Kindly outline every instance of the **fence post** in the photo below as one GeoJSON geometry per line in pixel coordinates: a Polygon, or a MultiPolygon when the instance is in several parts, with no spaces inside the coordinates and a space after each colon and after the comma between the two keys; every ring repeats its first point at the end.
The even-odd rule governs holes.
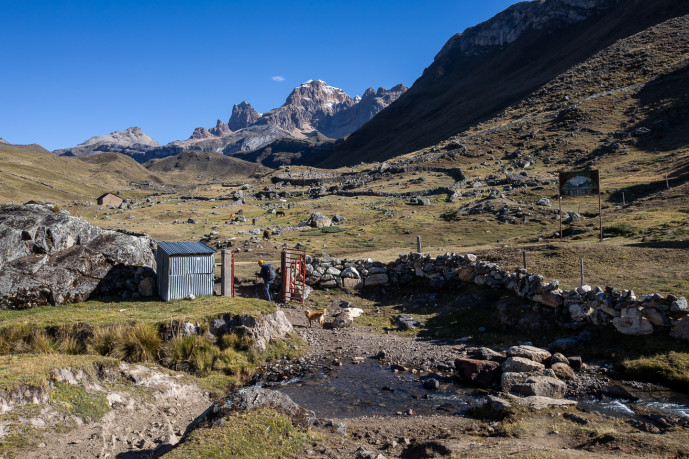
{"type": "Polygon", "coordinates": [[[584,282],[584,259],[582,258],[580,258],[580,286],[582,286],[583,288],[584,282]]]}
{"type": "Polygon", "coordinates": [[[231,264],[230,260],[231,254],[228,250],[224,249],[221,252],[221,295],[228,297],[232,296],[232,279],[234,275],[231,268],[231,264]]]}
{"type": "Polygon", "coordinates": [[[419,236],[417,236],[417,253],[421,253],[421,237],[419,236]]]}
{"type": "Polygon", "coordinates": [[[526,251],[524,251],[522,252],[523,258],[523,266],[525,270],[527,270],[527,266],[526,251]]]}

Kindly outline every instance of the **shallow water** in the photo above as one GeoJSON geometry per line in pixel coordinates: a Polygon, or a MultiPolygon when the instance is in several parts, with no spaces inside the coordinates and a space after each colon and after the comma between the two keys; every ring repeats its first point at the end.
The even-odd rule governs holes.
{"type": "Polygon", "coordinates": [[[669,391],[637,392],[633,394],[641,399],[637,401],[629,401],[621,399],[598,399],[593,397],[585,399],[579,399],[577,406],[580,410],[597,414],[603,416],[618,419],[627,419],[638,418],[642,415],[663,415],[684,418],[689,418],[689,397],[669,391]]]}
{"type": "Polygon", "coordinates": [[[449,414],[459,414],[479,402],[483,393],[451,384],[442,385],[439,391],[431,391],[424,388],[418,377],[409,373],[393,373],[389,367],[383,366],[372,360],[366,360],[359,364],[345,363],[328,374],[316,373],[300,379],[289,381],[276,388],[287,394],[298,404],[313,411],[320,417],[335,417],[340,418],[377,415],[391,415],[411,409],[415,415],[449,414]]]}
{"type": "MultiPolygon", "coordinates": [[[[327,372],[318,372],[277,385],[276,389],[288,395],[298,404],[315,412],[317,416],[342,418],[377,415],[391,415],[411,409],[414,415],[448,414],[453,415],[463,414],[469,407],[480,405],[484,400],[487,392],[453,384],[442,384],[439,391],[425,389],[418,376],[410,373],[393,373],[388,366],[384,366],[373,360],[366,360],[358,364],[346,363],[327,372]]],[[[618,419],[629,419],[638,418],[643,414],[659,414],[677,417],[689,417],[689,397],[669,391],[633,392],[640,400],[634,402],[617,399],[580,398],[577,406],[580,410],[618,419]]]]}

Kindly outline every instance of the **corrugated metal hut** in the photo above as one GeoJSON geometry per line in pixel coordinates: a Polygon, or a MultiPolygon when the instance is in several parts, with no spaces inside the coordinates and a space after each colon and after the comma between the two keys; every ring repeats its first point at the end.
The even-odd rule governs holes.
{"type": "Polygon", "coordinates": [[[200,242],[158,242],[156,253],[158,293],[164,301],[185,298],[192,294],[196,296],[212,295],[214,280],[214,256],[215,250],[200,242]]]}

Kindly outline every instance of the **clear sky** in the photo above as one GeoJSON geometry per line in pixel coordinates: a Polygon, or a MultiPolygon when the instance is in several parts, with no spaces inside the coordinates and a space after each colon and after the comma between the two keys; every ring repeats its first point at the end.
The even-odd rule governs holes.
{"type": "Polygon", "coordinates": [[[372,86],[389,88],[401,82],[410,87],[451,35],[490,18],[517,1],[511,0],[401,0],[293,1],[243,0],[230,1],[130,0],[0,0],[0,137],[14,144],[38,143],[51,150],[73,146],[93,136],[137,126],[162,144],[189,137],[196,126],[213,127],[217,118],[227,123],[233,105],[245,100],[261,113],[282,105],[292,88],[310,79],[320,79],[347,92],[352,98],[372,86]]]}

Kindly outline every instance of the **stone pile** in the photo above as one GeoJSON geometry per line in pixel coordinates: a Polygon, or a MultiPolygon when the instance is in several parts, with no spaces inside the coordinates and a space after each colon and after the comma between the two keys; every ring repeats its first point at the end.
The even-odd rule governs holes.
{"type": "Polygon", "coordinates": [[[671,295],[665,296],[656,293],[639,297],[632,291],[610,287],[593,287],[586,285],[570,290],[560,290],[558,281],[545,282],[543,275],[528,273],[524,268],[511,272],[494,263],[478,260],[474,254],[461,255],[448,253],[436,257],[419,253],[402,254],[395,260],[387,264],[369,259],[342,259],[325,256],[306,258],[306,284],[316,288],[358,288],[378,286],[407,285],[419,282],[433,289],[440,289],[453,282],[461,281],[491,288],[510,290],[519,296],[552,309],[560,323],[587,323],[604,326],[612,324],[618,332],[631,335],[647,335],[655,332],[668,333],[677,338],[689,340],[689,309],[686,298],[671,295]]]}
{"type": "Polygon", "coordinates": [[[489,388],[499,386],[504,393],[512,393],[524,397],[534,396],[555,399],[563,399],[567,391],[567,382],[576,379],[575,371],[582,370],[581,357],[572,357],[568,358],[558,353],[552,354],[547,350],[529,345],[520,345],[508,348],[506,353],[497,352],[489,348],[480,348],[473,351],[472,358],[459,358],[455,360],[455,374],[461,383],[489,388]]]}

